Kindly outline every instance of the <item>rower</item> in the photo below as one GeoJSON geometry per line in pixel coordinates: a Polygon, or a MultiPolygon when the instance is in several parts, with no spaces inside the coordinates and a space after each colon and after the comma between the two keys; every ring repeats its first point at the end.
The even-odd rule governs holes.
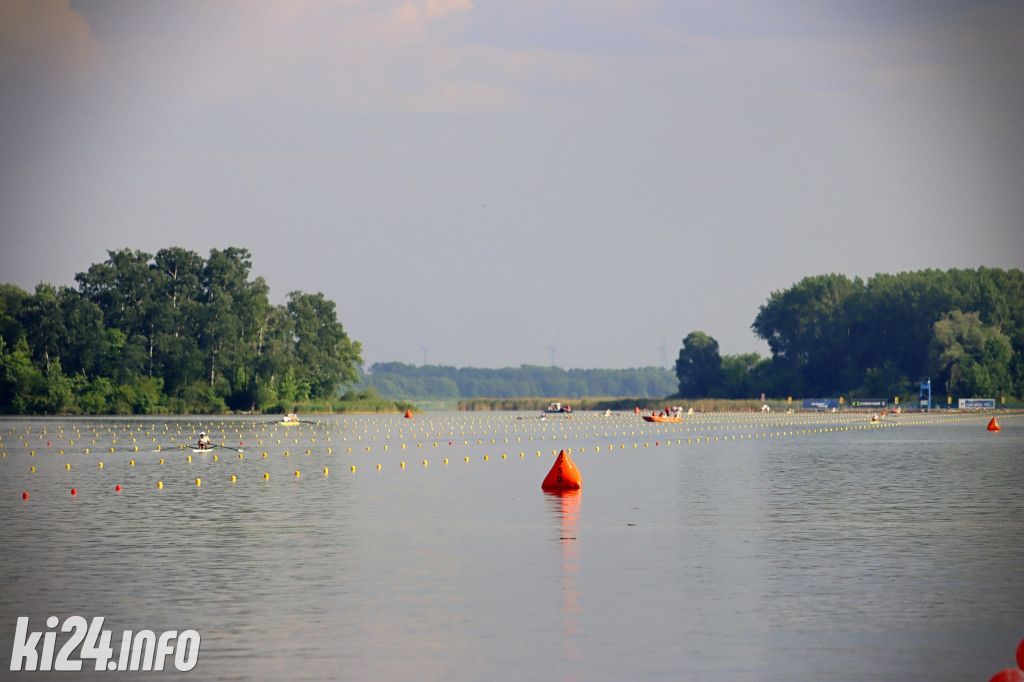
{"type": "Polygon", "coordinates": [[[204,432],[200,432],[198,442],[198,449],[203,450],[207,449],[211,447],[212,443],[211,439],[204,432]]]}

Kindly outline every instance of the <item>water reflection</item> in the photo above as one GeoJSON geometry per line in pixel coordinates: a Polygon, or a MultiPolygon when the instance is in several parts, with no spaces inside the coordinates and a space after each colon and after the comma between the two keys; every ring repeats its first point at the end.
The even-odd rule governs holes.
{"type": "MultiPolygon", "coordinates": [[[[561,552],[560,590],[562,597],[562,616],[563,650],[565,660],[573,661],[580,660],[582,656],[579,643],[582,632],[580,621],[581,608],[580,603],[581,593],[577,585],[577,579],[580,568],[580,556],[578,532],[580,513],[581,490],[575,490],[549,490],[545,492],[553,520],[558,524],[558,542],[561,552]]],[[[570,680],[578,679],[574,674],[568,674],[565,679],[570,680]]]]}

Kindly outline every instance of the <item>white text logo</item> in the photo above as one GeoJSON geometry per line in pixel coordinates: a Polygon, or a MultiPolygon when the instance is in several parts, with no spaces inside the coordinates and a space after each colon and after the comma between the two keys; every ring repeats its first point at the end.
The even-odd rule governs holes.
{"type": "Polygon", "coordinates": [[[85,659],[96,661],[94,670],[125,671],[163,671],[167,657],[173,656],[174,667],[179,671],[190,671],[197,665],[200,645],[200,635],[196,630],[166,631],[158,635],[150,630],[124,631],[121,636],[119,653],[116,659],[111,644],[112,631],[102,629],[104,617],[94,617],[90,624],[82,616],[72,616],[65,619],[59,631],[72,634],[56,652],[58,617],[52,616],[46,620],[47,632],[29,632],[29,617],[18,617],[10,668],[11,671],[81,671],[85,659]]]}

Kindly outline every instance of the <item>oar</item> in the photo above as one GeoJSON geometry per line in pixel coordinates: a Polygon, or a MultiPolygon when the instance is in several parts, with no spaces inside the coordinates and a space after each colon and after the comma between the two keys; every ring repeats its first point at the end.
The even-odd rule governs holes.
{"type": "Polygon", "coordinates": [[[154,453],[161,452],[166,452],[171,449],[178,450],[183,449],[187,444],[180,444],[168,445],[166,448],[162,445],[155,450],[150,451],[154,453]]]}
{"type": "Polygon", "coordinates": [[[244,450],[223,445],[217,444],[211,444],[210,448],[222,448],[232,450],[238,452],[244,452],[244,450]]]}

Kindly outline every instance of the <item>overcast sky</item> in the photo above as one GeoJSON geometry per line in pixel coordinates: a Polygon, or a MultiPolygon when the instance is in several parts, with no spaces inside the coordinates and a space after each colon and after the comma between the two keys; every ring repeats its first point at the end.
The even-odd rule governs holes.
{"type": "Polygon", "coordinates": [[[276,303],[293,290],[326,294],[350,336],[363,344],[363,360],[487,367],[554,363],[563,367],[639,367],[673,362],[687,333],[701,329],[717,339],[724,354],[768,350],[749,328],[766,297],[806,276],[834,272],[861,277],[927,268],[1024,267],[1024,2],[533,0],[305,0],[194,2],[0,0],[0,279],[32,291],[39,282],[74,285],[73,276],[123,247],[151,252],[174,245],[199,252],[239,245],[252,251],[253,275],[266,278],[276,303]]]}

